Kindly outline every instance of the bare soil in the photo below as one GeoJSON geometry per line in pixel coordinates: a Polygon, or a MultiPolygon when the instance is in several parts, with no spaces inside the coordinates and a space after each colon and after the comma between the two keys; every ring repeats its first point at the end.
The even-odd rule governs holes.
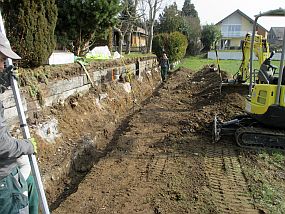
{"type": "MultiPolygon", "coordinates": [[[[268,213],[267,206],[255,199],[259,197],[252,187],[256,182],[255,178],[249,171],[254,169],[258,172],[264,170],[265,174],[284,173],[284,168],[274,167],[269,170],[267,165],[260,159],[256,151],[245,151],[237,146],[231,137],[213,145],[211,137],[211,124],[215,113],[224,121],[243,113],[244,96],[248,93],[246,88],[224,88],[220,94],[220,76],[207,67],[195,73],[188,69],[181,68],[174,72],[167,81],[154,90],[155,77],[149,77],[149,87],[138,82],[133,82],[135,92],[126,97],[118,90],[117,85],[107,85],[99,90],[94,90],[84,97],[75,97],[63,106],[58,106],[48,110],[47,114],[56,116],[59,121],[59,129],[63,136],[55,144],[49,145],[40,141],[39,159],[42,171],[48,181],[47,194],[51,210],[55,213],[119,213],[123,214],[130,213],[156,214],[183,213],[268,213]],[[62,166],[70,163],[71,167],[65,179],[57,179],[53,170],[58,166],[62,166]],[[104,92],[108,93],[108,97],[99,107],[95,98],[104,92]],[[148,96],[148,100],[142,100],[148,96]]],[[[284,179],[280,176],[275,176],[274,181],[284,187],[284,179]]],[[[283,161],[280,166],[285,166],[283,161]]]]}

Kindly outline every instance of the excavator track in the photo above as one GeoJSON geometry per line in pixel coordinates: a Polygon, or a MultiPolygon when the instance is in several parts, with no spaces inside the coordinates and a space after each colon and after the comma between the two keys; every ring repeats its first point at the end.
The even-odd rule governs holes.
{"type": "Polygon", "coordinates": [[[285,131],[279,130],[273,130],[265,128],[259,127],[258,128],[254,127],[241,127],[236,130],[235,135],[236,141],[239,146],[247,148],[262,148],[281,149],[285,150],[285,131]]]}

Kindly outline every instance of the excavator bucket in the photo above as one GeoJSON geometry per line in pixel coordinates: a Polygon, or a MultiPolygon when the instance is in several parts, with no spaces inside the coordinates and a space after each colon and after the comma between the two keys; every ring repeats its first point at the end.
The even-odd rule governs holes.
{"type": "Polygon", "coordinates": [[[220,95],[230,93],[235,93],[233,92],[240,93],[241,95],[245,95],[248,94],[249,86],[249,84],[247,83],[241,83],[231,78],[226,71],[222,70],[220,70],[220,68],[213,64],[208,68],[210,69],[213,71],[214,71],[218,72],[219,78],[219,87],[220,95]]]}
{"type": "Polygon", "coordinates": [[[213,143],[214,143],[218,142],[221,138],[223,136],[234,136],[235,133],[237,128],[240,127],[242,119],[243,118],[236,118],[232,120],[226,122],[222,122],[215,114],[213,122],[212,137],[213,143]]]}
{"type": "Polygon", "coordinates": [[[219,122],[217,118],[217,115],[215,115],[213,122],[212,136],[212,140],[214,144],[215,143],[219,141],[221,137],[220,132],[221,132],[221,128],[219,122]]]}
{"type": "Polygon", "coordinates": [[[249,90],[249,84],[247,83],[242,83],[228,82],[224,80],[224,82],[222,79],[221,84],[221,94],[238,93],[242,95],[247,95],[249,90]]]}

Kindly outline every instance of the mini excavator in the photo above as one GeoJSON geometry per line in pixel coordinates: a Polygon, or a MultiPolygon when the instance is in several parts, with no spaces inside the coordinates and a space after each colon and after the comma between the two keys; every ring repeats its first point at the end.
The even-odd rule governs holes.
{"type": "Polygon", "coordinates": [[[242,147],[251,148],[270,148],[285,149],[285,70],[284,66],[285,44],[285,27],[284,30],[283,45],[280,62],[279,73],[278,68],[270,64],[274,52],[264,60],[259,69],[253,70],[253,59],[255,31],[258,18],[265,16],[285,16],[285,9],[279,9],[257,14],[253,26],[253,30],[251,38],[250,49],[249,88],[249,93],[245,101],[246,102],[245,109],[246,114],[238,116],[232,120],[226,122],[222,122],[215,116],[213,123],[213,141],[216,142],[220,140],[222,136],[229,135],[234,136],[238,145],[242,147]]]}

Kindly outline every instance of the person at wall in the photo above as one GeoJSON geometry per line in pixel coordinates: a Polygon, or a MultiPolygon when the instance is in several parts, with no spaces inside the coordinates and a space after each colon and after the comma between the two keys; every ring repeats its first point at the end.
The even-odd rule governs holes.
{"type": "MultiPolygon", "coordinates": [[[[26,140],[28,139],[20,140],[12,137],[5,122],[4,113],[4,108],[3,103],[4,102],[0,101],[0,213],[14,214],[18,213],[29,214],[29,210],[28,185],[26,181],[21,172],[21,168],[25,165],[30,164],[26,161],[27,155],[25,158],[24,155],[34,154],[36,150],[36,141],[26,140]],[[25,161],[21,160],[22,156],[25,161]]],[[[5,62],[7,58],[16,59],[21,59],[16,53],[12,51],[10,44],[7,38],[1,33],[0,34],[0,87],[2,94],[10,83],[11,72],[4,69],[5,62]]]]}
{"type": "Polygon", "coordinates": [[[161,69],[161,77],[163,82],[165,82],[167,78],[170,66],[169,65],[169,60],[165,52],[163,52],[163,54],[160,60],[160,64],[159,62],[161,69]]]}

